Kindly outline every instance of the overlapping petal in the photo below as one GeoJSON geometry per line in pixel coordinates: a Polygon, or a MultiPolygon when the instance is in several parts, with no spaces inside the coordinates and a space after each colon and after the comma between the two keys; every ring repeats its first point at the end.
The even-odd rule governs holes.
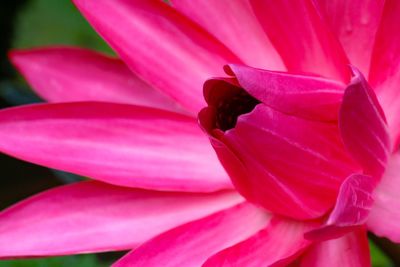
{"type": "Polygon", "coordinates": [[[337,120],[339,107],[344,93],[345,85],[335,81],[318,77],[288,74],[288,73],[271,71],[258,69],[237,65],[229,65],[230,69],[234,74],[242,88],[256,99],[273,108],[287,114],[314,120],[333,121],[337,120]]]}
{"type": "MultiPolygon", "coordinates": [[[[334,204],[341,182],[357,168],[349,158],[341,143],[336,124],[306,120],[281,113],[260,103],[252,112],[239,117],[235,128],[217,136],[238,158],[245,171],[237,173],[238,167],[231,168],[232,164],[223,164],[239,192],[251,201],[258,203],[270,211],[297,219],[314,218],[322,215],[334,204]]],[[[219,154],[220,158],[225,156],[219,154]]]]}
{"type": "Polygon", "coordinates": [[[372,56],[371,69],[369,78],[372,88],[374,88],[387,117],[390,133],[396,145],[398,145],[400,133],[400,92],[399,88],[400,80],[400,36],[395,33],[400,31],[400,2],[395,0],[386,0],[381,22],[377,34],[374,49],[372,56]]]}
{"type": "Polygon", "coordinates": [[[362,267],[371,266],[368,241],[365,229],[361,229],[350,233],[340,238],[318,243],[306,253],[304,257],[300,260],[299,266],[304,267],[324,267],[329,266],[352,267],[362,267]]]}
{"type": "Polygon", "coordinates": [[[222,72],[221,66],[229,62],[235,62],[239,61],[229,50],[203,29],[162,1],[154,0],[117,0],[113,1],[101,0],[74,0],[74,2],[87,19],[100,34],[116,51],[132,71],[152,85],[170,95],[185,107],[196,114],[204,104],[201,88],[204,80],[211,76],[220,76],[222,72]]]}
{"type": "Polygon", "coordinates": [[[223,192],[206,194],[184,193],[172,193],[123,188],[93,181],[88,181],[55,188],[30,198],[0,213],[0,257],[49,256],[76,253],[121,250],[131,249],[160,233],[184,223],[201,218],[219,210],[233,206],[241,201],[240,197],[233,192],[223,192]]]}
{"type": "Polygon", "coordinates": [[[213,191],[232,187],[228,177],[218,162],[206,138],[198,127],[196,120],[187,116],[156,109],[129,105],[94,102],[79,102],[75,103],[44,104],[25,106],[0,111],[0,151],[28,161],[50,167],[79,174],[110,183],[125,186],[164,190],[197,191],[213,191]]]}
{"type": "Polygon", "coordinates": [[[366,174],[371,175],[378,180],[384,172],[391,149],[391,144],[387,129],[385,115],[374,93],[367,82],[362,75],[357,69],[353,68],[354,76],[351,82],[346,89],[339,115],[339,126],[343,142],[348,150],[352,155],[362,166],[366,174]]]}
{"type": "Polygon", "coordinates": [[[274,217],[266,228],[240,243],[221,251],[210,258],[203,265],[204,267],[233,266],[241,266],[246,267],[255,266],[285,266],[302,253],[312,242],[303,238],[305,232],[316,226],[311,222],[305,222],[305,223],[293,221],[277,217],[274,217]]]}
{"type": "Polygon", "coordinates": [[[382,0],[360,0],[356,1],[340,0],[313,0],[316,2],[321,15],[328,23],[333,32],[337,36],[352,64],[356,66],[366,75],[369,73],[370,63],[375,37],[380,21],[382,13],[384,1],[382,0]]]}
{"type": "Polygon", "coordinates": [[[394,242],[400,242],[400,228],[399,224],[400,218],[400,201],[399,197],[400,187],[400,154],[397,152],[389,161],[386,171],[381,181],[374,192],[373,196],[375,201],[374,205],[372,208],[367,222],[368,228],[376,234],[390,239],[394,242]]]}
{"type": "Polygon", "coordinates": [[[270,219],[270,215],[248,203],[244,203],[229,209],[227,209],[204,218],[176,228],[156,237],[132,252],[128,254],[115,264],[114,267],[135,266],[160,267],[158,266],[173,267],[183,266],[188,267],[197,267],[202,265],[207,259],[211,255],[225,248],[233,245],[247,238],[266,226],[270,219]]]}
{"type": "Polygon", "coordinates": [[[89,101],[103,101],[134,104],[155,107],[172,110],[178,110],[178,105],[171,99],[159,91],[153,88],[134,75],[120,60],[103,55],[93,51],[78,48],[68,47],[49,47],[29,50],[16,50],[10,53],[11,60],[38,94],[46,100],[50,102],[89,101]]]}
{"type": "Polygon", "coordinates": [[[341,186],[335,206],[325,224],[321,227],[306,234],[306,238],[317,240],[324,240],[337,238],[365,224],[368,218],[373,202],[372,192],[375,188],[376,182],[374,178],[370,176],[359,174],[353,174],[346,179],[341,186]]]}
{"type": "Polygon", "coordinates": [[[214,0],[204,1],[182,0],[173,0],[172,3],[175,8],[189,17],[200,25],[212,34],[229,48],[248,65],[273,70],[286,70],[281,58],[271,43],[268,38],[253,12],[248,0],[214,0]]]}
{"type": "Polygon", "coordinates": [[[347,67],[348,61],[344,51],[337,39],[330,31],[328,27],[321,18],[316,10],[312,0],[294,0],[296,1],[282,0],[277,1],[271,0],[250,0],[254,10],[260,22],[271,41],[281,56],[289,72],[312,73],[339,80],[343,82],[347,82],[349,78],[347,67]]]}

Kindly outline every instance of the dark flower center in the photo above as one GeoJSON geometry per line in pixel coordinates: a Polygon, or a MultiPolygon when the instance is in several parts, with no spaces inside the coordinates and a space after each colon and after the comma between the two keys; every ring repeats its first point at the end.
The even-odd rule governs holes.
{"type": "Polygon", "coordinates": [[[244,90],[240,88],[240,90],[234,90],[228,97],[224,97],[221,101],[219,101],[216,108],[217,110],[216,123],[216,127],[224,131],[234,128],[236,124],[237,119],[240,115],[245,114],[251,112],[260,101],[259,101],[250,95],[244,90]]]}

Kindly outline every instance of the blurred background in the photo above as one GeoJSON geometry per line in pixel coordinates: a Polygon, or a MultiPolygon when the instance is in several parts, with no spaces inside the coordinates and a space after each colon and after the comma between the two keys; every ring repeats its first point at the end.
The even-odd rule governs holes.
{"type": "MultiPolygon", "coordinates": [[[[31,90],[22,77],[17,74],[7,59],[7,52],[11,49],[19,48],[19,49],[59,44],[85,47],[112,54],[112,51],[92,29],[69,0],[3,0],[0,6],[0,108],[3,108],[42,101],[31,90]]],[[[0,209],[7,207],[20,200],[39,192],[59,185],[76,181],[82,178],[70,174],[48,169],[14,159],[0,154],[0,167],[2,174],[0,180],[0,209]]],[[[124,254],[123,253],[109,253],[93,254],[42,259],[27,259],[0,261],[0,267],[64,267],[77,266],[81,267],[100,266],[109,266],[112,261],[124,254]]],[[[381,267],[400,266],[400,248],[384,239],[370,235],[373,267],[381,267]]]]}

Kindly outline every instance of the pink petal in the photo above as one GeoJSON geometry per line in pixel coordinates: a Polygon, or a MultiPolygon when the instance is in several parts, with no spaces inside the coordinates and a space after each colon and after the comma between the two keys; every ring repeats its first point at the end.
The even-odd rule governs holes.
{"type": "Polygon", "coordinates": [[[212,34],[229,48],[248,65],[267,69],[278,70],[286,70],[280,57],[266,35],[254,14],[248,0],[214,0],[204,1],[182,0],[173,0],[172,3],[175,8],[186,15],[212,34]]]}
{"type": "Polygon", "coordinates": [[[299,265],[302,267],[324,267],[329,266],[352,267],[364,267],[371,266],[368,241],[365,229],[361,229],[348,234],[340,238],[318,243],[305,254],[299,265]]]}
{"type": "Polygon", "coordinates": [[[0,111],[0,150],[15,157],[38,164],[90,177],[110,183],[124,186],[163,190],[194,191],[213,191],[232,187],[229,179],[220,165],[206,138],[199,128],[195,119],[182,115],[161,110],[130,105],[94,102],[78,102],[76,103],[44,104],[19,107],[0,111]]]}
{"type": "Polygon", "coordinates": [[[272,219],[269,225],[264,229],[242,242],[219,252],[207,260],[203,267],[232,266],[239,266],[243,267],[258,266],[270,266],[274,265],[285,266],[293,260],[309,246],[313,243],[303,238],[304,233],[315,226],[311,223],[303,223],[284,219],[277,217],[272,219]]]}
{"type": "Polygon", "coordinates": [[[156,107],[164,109],[177,110],[178,106],[173,100],[151,87],[136,76],[132,74],[122,61],[88,50],[69,47],[51,47],[29,50],[13,51],[10,56],[12,62],[16,66],[39,95],[49,102],[98,101],[104,101],[133,104],[156,107]]]}
{"type": "Polygon", "coordinates": [[[381,22],[377,33],[371,64],[369,80],[378,97],[387,117],[390,133],[397,146],[399,144],[400,136],[400,92],[399,88],[400,80],[400,35],[395,33],[400,32],[400,25],[399,21],[400,11],[400,2],[395,0],[386,0],[381,22]]]}
{"type": "Polygon", "coordinates": [[[234,73],[240,84],[250,95],[267,105],[284,113],[307,118],[312,119],[332,121],[337,120],[338,112],[345,87],[344,84],[322,78],[310,76],[296,75],[280,72],[267,71],[238,65],[230,65],[230,69],[234,73]]]}
{"type": "Polygon", "coordinates": [[[352,64],[358,67],[361,71],[367,75],[369,71],[371,56],[375,37],[382,13],[384,0],[366,0],[358,1],[336,0],[314,0],[319,8],[321,14],[340,41],[344,49],[352,64]]]}
{"type": "Polygon", "coordinates": [[[400,201],[399,197],[400,187],[400,154],[396,153],[389,160],[387,168],[383,177],[373,194],[375,202],[372,208],[367,222],[368,228],[376,234],[391,239],[393,242],[400,243],[400,201]]]}
{"type": "Polygon", "coordinates": [[[192,220],[198,219],[217,211],[237,204],[241,199],[233,192],[223,192],[208,194],[171,193],[124,188],[93,181],[87,181],[60,187],[41,193],[5,210],[0,213],[0,257],[43,256],[130,249],[167,230],[192,220]]]}
{"type": "Polygon", "coordinates": [[[369,176],[358,174],[353,174],[346,179],[341,186],[335,207],[331,213],[327,221],[323,227],[312,231],[306,234],[306,238],[312,239],[325,240],[339,237],[348,232],[362,225],[367,221],[373,202],[372,194],[376,183],[375,179],[369,176]]]}
{"type": "Polygon", "coordinates": [[[249,0],[252,3],[253,9],[273,44],[281,56],[288,70],[302,73],[306,72],[318,74],[329,78],[333,78],[343,82],[347,82],[349,78],[347,67],[348,61],[344,52],[337,39],[329,30],[327,26],[320,17],[311,0],[301,1],[285,1],[263,0],[249,0]]]}
{"type": "Polygon", "coordinates": [[[205,31],[168,5],[158,0],[119,0],[109,1],[87,0],[73,0],[76,5],[93,26],[116,51],[127,64],[133,72],[155,87],[165,92],[191,111],[197,113],[204,104],[202,96],[202,85],[205,79],[211,76],[222,76],[222,66],[227,63],[239,61],[229,50],[205,31]]]}
{"type": "Polygon", "coordinates": [[[391,146],[385,121],[385,117],[379,103],[374,93],[362,75],[357,69],[353,68],[354,76],[351,82],[346,89],[339,115],[339,126],[344,144],[352,155],[363,167],[366,174],[371,175],[378,180],[383,173],[390,153],[391,146]]]}
{"type": "Polygon", "coordinates": [[[238,191],[248,199],[273,212],[298,219],[306,219],[318,217],[322,215],[333,206],[341,183],[356,167],[349,158],[341,143],[336,125],[332,124],[306,120],[281,113],[260,103],[252,112],[239,117],[235,128],[215,136],[226,145],[225,150],[232,151],[236,158],[236,163],[225,164],[233,159],[226,151],[220,154],[221,149],[213,143],[214,148],[238,191]]]}
{"type": "Polygon", "coordinates": [[[257,208],[248,203],[243,204],[214,214],[200,220],[192,222],[174,229],[156,237],[125,256],[113,266],[116,267],[128,266],[165,267],[197,267],[204,263],[209,256],[225,248],[233,245],[249,237],[264,227],[268,223],[270,216],[257,208]]]}

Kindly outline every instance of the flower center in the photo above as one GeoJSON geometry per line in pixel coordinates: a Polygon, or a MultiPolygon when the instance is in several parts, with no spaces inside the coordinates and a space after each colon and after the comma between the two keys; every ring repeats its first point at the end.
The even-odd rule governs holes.
{"type": "Polygon", "coordinates": [[[234,128],[236,124],[237,119],[240,115],[245,114],[251,112],[260,101],[259,101],[250,95],[244,90],[240,88],[239,90],[232,90],[232,93],[227,97],[222,98],[218,103],[217,106],[216,127],[224,131],[234,128]]]}

